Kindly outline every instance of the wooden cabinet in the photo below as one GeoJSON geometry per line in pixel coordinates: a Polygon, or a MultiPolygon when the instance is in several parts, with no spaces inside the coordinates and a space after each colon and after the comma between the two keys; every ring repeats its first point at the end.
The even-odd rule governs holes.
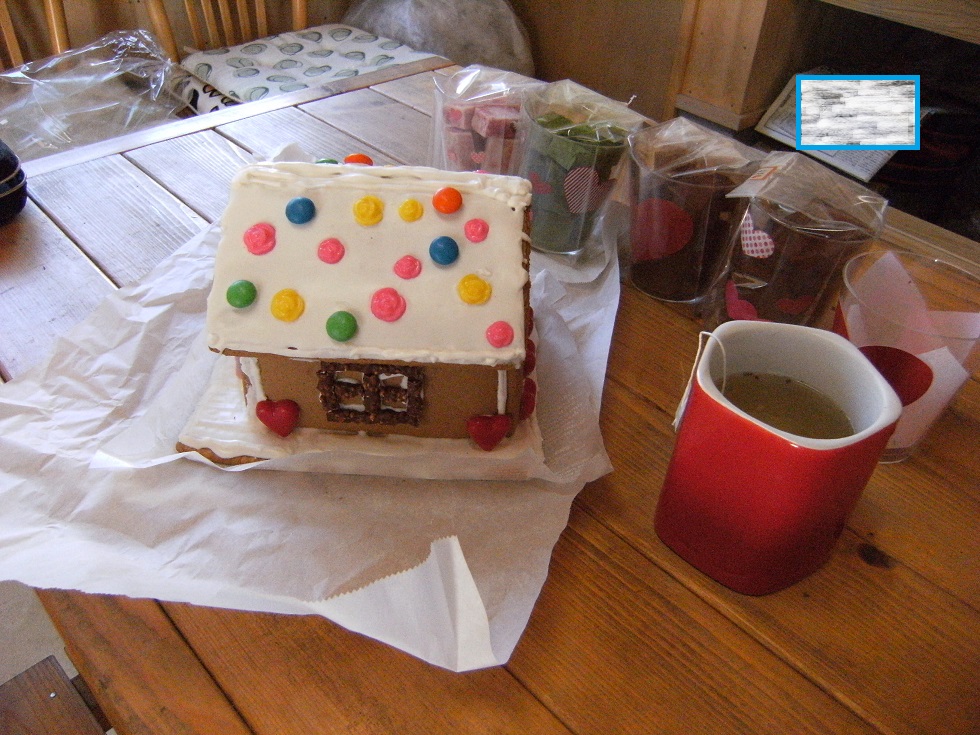
{"type": "Polygon", "coordinates": [[[754,125],[793,74],[804,71],[823,61],[836,35],[854,16],[841,13],[837,8],[844,8],[973,43],[980,43],[980,14],[976,0],[931,0],[925,3],[901,0],[686,0],[685,14],[690,19],[682,45],[686,44],[676,99],[676,107],[734,130],[740,130],[754,125]]]}

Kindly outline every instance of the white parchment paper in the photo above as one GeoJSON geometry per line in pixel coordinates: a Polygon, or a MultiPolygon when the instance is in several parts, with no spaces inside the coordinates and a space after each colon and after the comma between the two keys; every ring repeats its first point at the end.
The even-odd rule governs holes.
{"type": "Polygon", "coordinates": [[[598,429],[598,409],[619,291],[619,274],[615,257],[593,282],[562,283],[550,271],[547,256],[533,255],[534,303],[539,331],[539,402],[547,471],[524,481],[420,480],[275,469],[229,472],[176,457],[171,448],[203,385],[184,378],[205,374],[190,368],[214,360],[200,340],[217,236],[212,228],[192,239],[138,283],[114,293],[90,317],[58,341],[49,359],[0,390],[0,578],[32,585],[288,614],[319,614],[447,669],[462,671],[505,663],[516,645],[547,574],[552,548],[566,524],[571,501],[585,483],[611,470],[598,429]],[[173,411],[159,411],[161,396],[173,411]]]}

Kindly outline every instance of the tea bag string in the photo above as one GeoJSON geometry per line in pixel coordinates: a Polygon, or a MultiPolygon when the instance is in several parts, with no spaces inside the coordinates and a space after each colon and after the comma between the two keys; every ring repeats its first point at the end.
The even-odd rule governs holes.
{"type": "Polygon", "coordinates": [[[698,347],[686,387],[675,413],[673,424],[674,430],[678,430],[686,408],[692,384],[696,374],[707,341],[712,339],[716,341],[721,351],[722,361],[722,380],[721,391],[723,395],[726,389],[727,371],[727,359],[724,344],[714,336],[712,332],[699,331],[698,347]]]}

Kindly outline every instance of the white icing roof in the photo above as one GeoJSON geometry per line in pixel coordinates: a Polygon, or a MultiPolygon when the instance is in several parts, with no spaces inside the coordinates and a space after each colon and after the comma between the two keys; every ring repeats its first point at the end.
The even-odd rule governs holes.
{"type": "Polygon", "coordinates": [[[229,204],[224,214],[207,319],[210,347],[318,359],[359,359],[499,365],[520,362],[524,356],[524,289],[529,277],[523,263],[524,214],[531,201],[530,183],[517,177],[439,171],[431,168],[289,163],[265,163],[248,166],[234,178],[229,204]],[[338,312],[348,312],[358,324],[356,334],[344,342],[328,335],[327,319],[338,312]],[[463,204],[455,213],[443,214],[433,206],[433,194],[446,186],[458,190],[463,204]],[[384,208],[377,224],[360,224],[354,208],[368,196],[376,197],[384,208]],[[247,306],[231,306],[227,294],[230,285],[243,280],[255,285],[255,300],[247,306]],[[447,237],[456,242],[458,255],[451,263],[452,245],[429,253],[432,241],[447,237]],[[403,218],[401,207],[413,199],[419,219],[403,218]],[[287,203],[300,197],[300,217],[287,218],[287,203]],[[394,309],[374,308],[379,290],[394,309]],[[284,298],[287,306],[274,315],[273,304],[284,298]],[[481,221],[489,226],[484,240],[477,235],[481,221]],[[298,314],[296,294],[302,299],[302,314],[298,314]],[[285,289],[296,293],[277,297],[285,289]],[[465,279],[462,296],[458,286],[465,279]]]}

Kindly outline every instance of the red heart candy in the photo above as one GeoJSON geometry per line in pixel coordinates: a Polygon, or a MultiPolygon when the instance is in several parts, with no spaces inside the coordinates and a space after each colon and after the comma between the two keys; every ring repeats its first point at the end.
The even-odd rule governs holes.
{"type": "Polygon", "coordinates": [[[511,418],[505,414],[479,415],[471,417],[467,422],[467,431],[476,444],[485,451],[492,451],[511,429],[512,423],[511,418]]]}
{"type": "Polygon", "coordinates": [[[298,423],[300,408],[298,404],[294,401],[286,399],[277,401],[269,400],[260,401],[256,405],[256,417],[268,428],[280,436],[285,437],[291,433],[298,423]]]}
{"type": "Polygon", "coordinates": [[[525,375],[529,375],[534,371],[536,364],[536,347],[534,341],[527,339],[525,346],[525,357],[523,365],[523,370],[525,375]]]}
{"type": "Polygon", "coordinates": [[[519,417],[523,420],[528,418],[533,414],[536,404],[537,389],[536,382],[532,379],[526,378],[524,383],[519,417]]]}

